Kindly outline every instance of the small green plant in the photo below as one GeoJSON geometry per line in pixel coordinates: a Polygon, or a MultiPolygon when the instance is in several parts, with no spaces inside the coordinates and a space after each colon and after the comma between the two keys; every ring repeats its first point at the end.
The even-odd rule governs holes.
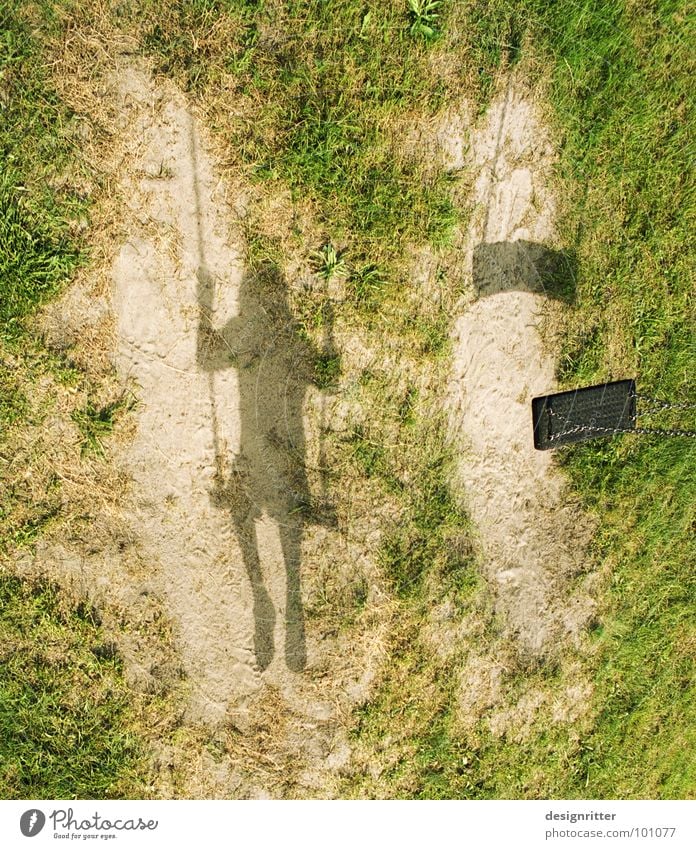
{"type": "Polygon", "coordinates": [[[410,31],[411,35],[423,37],[427,41],[434,40],[439,34],[434,24],[439,15],[436,10],[441,6],[441,0],[408,0],[411,22],[411,26],[410,31]]]}
{"type": "Polygon", "coordinates": [[[83,409],[75,410],[72,414],[72,419],[78,427],[83,437],[82,451],[83,455],[91,451],[103,457],[104,453],[103,438],[112,432],[116,419],[121,412],[133,409],[135,405],[135,401],[132,397],[123,395],[116,400],[102,407],[97,407],[90,399],[83,409]]]}
{"type": "Polygon", "coordinates": [[[348,271],[345,261],[337,251],[330,241],[318,251],[313,254],[316,263],[315,269],[320,276],[327,282],[336,277],[344,277],[348,275],[348,271]]]}
{"type": "Polygon", "coordinates": [[[364,40],[369,38],[368,31],[370,27],[372,19],[372,14],[369,10],[362,18],[360,31],[358,37],[364,40]]]}

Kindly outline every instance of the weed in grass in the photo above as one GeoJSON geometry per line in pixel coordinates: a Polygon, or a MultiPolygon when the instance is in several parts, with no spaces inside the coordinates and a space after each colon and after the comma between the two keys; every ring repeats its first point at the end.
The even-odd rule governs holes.
{"type": "Polygon", "coordinates": [[[348,269],[344,258],[337,251],[333,244],[329,242],[312,255],[315,262],[315,269],[320,276],[327,282],[335,278],[339,278],[348,276],[348,269]]]}
{"type": "Polygon", "coordinates": [[[104,456],[104,450],[103,439],[112,433],[116,419],[120,414],[134,409],[135,399],[129,395],[124,395],[114,401],[100,407],[95,406],[92,401],[88,401],[84,408],[73,411],[72,418],[83,436],[82,453],[91,451],[102,457],[104,456]]]}
{"type": "Polygon", "coordinates": [[[411,21],[410,33],[414,36],[419,36],[428,41],[434,40],[439,34],[436,28],[436,22],[439,16],[438,9],[442,4],[441,0],[408,0],[408,4],[411,21]]]}

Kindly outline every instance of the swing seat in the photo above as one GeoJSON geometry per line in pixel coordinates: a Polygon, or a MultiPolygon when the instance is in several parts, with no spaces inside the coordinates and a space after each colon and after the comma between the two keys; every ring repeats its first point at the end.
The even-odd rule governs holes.
{"type": "Polygon", "coordinates": [[[635,429],[636,417],[636,401],[635,380],[628,379],[537,397],[532,400],[534,447],[539,450],[546,450],[590,439],[635,429]]]}

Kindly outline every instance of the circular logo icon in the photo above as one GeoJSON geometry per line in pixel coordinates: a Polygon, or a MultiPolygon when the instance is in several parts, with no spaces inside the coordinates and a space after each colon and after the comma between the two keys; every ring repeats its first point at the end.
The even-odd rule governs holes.
{"type": "Polygon", "coordinates": [[[46,818],[43,812],[38,809],[31,809],[22,814],[20,821],[20,829],[23,835],[27,837],[32,837],[37,835],[43,828],[45,824],[46,818]]]}

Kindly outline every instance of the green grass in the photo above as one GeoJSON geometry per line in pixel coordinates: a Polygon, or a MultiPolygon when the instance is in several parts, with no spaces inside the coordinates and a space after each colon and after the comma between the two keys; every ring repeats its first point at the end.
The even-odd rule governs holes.
{"type": "MultiPolygon", "coordinates": [[[[639,391],[652,396],[695,401],[693,376],[696,372],[693,313],[688,306],[694,258],[692,158],[694,121],[689,109],[692,30],[682,3],[658,2],[628,7],[621,3],[556,4],[543,12],[539,26],[556,63],[550,92],[563,136],[562,176],[573,193],[564,224],[567,238],[575,241],[579,262],[577,327],[582,341],[563,354],[563,379],[569,386],[625,374],[636,375],[639,391]],[[621,362],[609,360],[610,345],[625,352],[621,362]]],[[[579,491],[602,518],[597,543],[604,557],[614,564],[612,583],[602,609],[595,701],[600,713],[585,742],[585,795],[684,797],[693,793],[696,777],[696,711],[693,689],[694,589],[694,505],[696,501],[696,454],[694,440],[645,437],[627,442],[619,440],[568,451],[567,466],[579,491]]]]}
{"type": "MultiPolygon", "coordinates": [[[[12,437],[32,416],[30,400],[36,386],[50,376],[62,383],[75,381],[75,368],[58,355],[49,353],[31,331],[31,316],[68,283],[83,255],[83,247],[73,234],[73,222],[86,213],[88,203],[79,178],[87,169],[79,154],[73,114],[61,102],[49,82],[44,45],[60,28],[52,3],[28,4],[16,0],[0,0],[0,160],[3,164],[0,180],[0,454],[4,461],[0,468],[0,554],[33,543],[61,513],[60,483],[54,475],[47,478],[45,500],[29,504],[22,480],[3,478],[13,447],[12,437]]],[[[34,584],[0,573],[0,793],[3,798],[138,798],[145,793],[146,755],[137,738],[136,698],[125,684],[121,664],[113,645],[105,640],[96,615],[82,605],[71,607],[56,588],[44,583],[34,584]]],[[[112,421],[113,410],[87,410],[79,421],[88,440],[96,444],[112,421]]]]}
{"type": "Polygon", "coordinates": [[[0,575],[0,782],[3,798],[139,798],[145,789],[140,776],[143,754],[139,742],[131,732],[133,696],[124,683],[121,666],[114,645],[104,641],[95,612],[81,605],[74,609],[67,605],[56,588],[44,583],[35,584],[0,575]]]}
{"type": "Polygon", "coordinates": [[[0,427],[4,430],[17,422],[21,421],[27,410],[27,400],[21,383],[12,364],[1,361],[0,366],[0,427]]]}
{"type": "Polygon", "coordinates": [[[335,247],[331,243],[327,243],[314,255],[316,271],[327,283],[333,278],[347,276],[348,272],[345,261],[335,247]]]}
{"type": "MultiPolygon", "coordinates": [[[[21,337],[23,320],[40,304],[53,295],[70,276],[79,260],[80,247],[70,235],[70,223],[84,213],[88,202],[73,179],[56,180],[75,161],[75,130],[71,112],[61,103],[48,82],[41,50],[41,40],[33,34],[31,24],[22,11],[25,4],[12,0],[4,0],[0,6],[0,71],[2,106],[0,125],[0,159],[4,163],[0,183],[0,283],[0,333],[5,340],[21,337]]],[[[55,31],[49,4],[45,4],[46,16],[42,20],[44,38],[55,31]]]]}
{"type": "Polygon", "coordinates": [[[441,0],[408,0],[408,4],[411,20],[410,34],[414,36],[419,36],[428,41],[438,37],[437,22],[439,15],[438,9],[442,4],[441,0]]]}
{"type": "Polygon", "coordinates": [[[432,112],[443,102],[445,90],[425,61],[427,39],[415,38],[409,30],[413,25],[406,5],[356,2],[322,2],[274,4],[212,0],[180,0],[163,16],[158,5],[146,2],[139,11],[145,46],[159,56],[161,69],[179,76],[191,89],[211,93],[223,78],[234,87],[251,111],[248,122],[220,118],[234,145],[257,177],[286,185],[299,196],[315,200],[330,231],[347,240],[359,260],[364,254],[394,262],[407,241],[446,241],[457,216],[449,194],[447,175],[440,173],[425,179],[421,162],[399,160],[384,130],[394,115],[423,104],[432,112]],[[208,33],[194,46],[188,33],[208,33]],[[215,24],[224,40],[216,40],[215,24]]]}
{"type": "Polygon", "coordinates": [[[451,459],[442,450],[442,432],[436,429],[427,434],[422,422],[416,429],[418,442],[428,439],[417,454],[412,446],[405,444],[401,447],[409,457],[417,463],[416,469],[411,468],[411,479],[403,492],[408,494],[404,501],[406,508],[397,528],[387,535],[378,556],[386,575],[392,583],[396,594],[403,598],[420,595],[423,591],[422,583],[425,576],[437,582],[439,592],[446,596],[450,582],[461,580],[466,584],[467,573],[471,566],[452,541],[457,537],[461,537],[467,529],[466,517],[456,503],[447,481],[450,476],[451,459]]]}
{"type": "Polygon", "coordinates": [[[314,382],[319,389],[328,389],[336,385],[341,373],[341,361],[339,355],[330,354],[321,354],[316,358],[314,366],[314,382]]]}
{"type": "Polygon", "coordinates": [[[33,312],[36,306],[53,295],[68,277],[76,265],[78,253],[74,246],[61,235],[56,235],[51,214],[32,213],[22,202],[18,174],[4,174],[0,189],[0,243],[3,247],[0,257],[0,277],[3,287],[3,296],[0,302],[0,327],[5,338],[16,339],[22,332],[21,320],[33,312]]]}

